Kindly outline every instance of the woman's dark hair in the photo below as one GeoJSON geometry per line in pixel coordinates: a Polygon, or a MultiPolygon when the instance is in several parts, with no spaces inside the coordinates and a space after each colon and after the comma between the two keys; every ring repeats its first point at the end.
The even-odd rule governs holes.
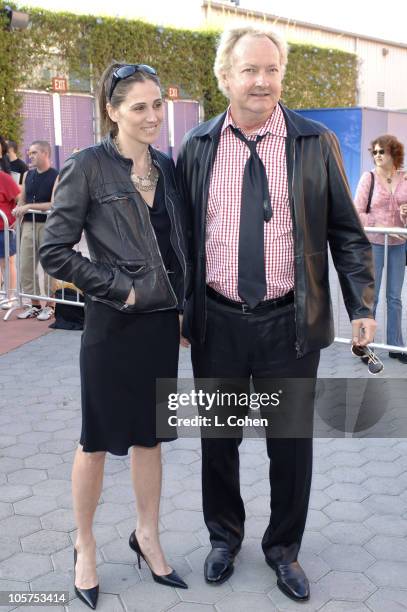
{"type": "Polygon", "coordinates": [[[404,147],[402,143],[394,136],[389,134],[385,134],[378,137],[371,142],[371,149],[372,154],[376,144],[378,145],[391,155],[395,168],[398,169],[403,167],[404,159],[404,147]]]}
{"type": "Polygon", "coordinates": [[[8,150],[8,146],[6,140],[0,134],[0,146],[1,150],[0,165],[0,170],[1,170],[9,174],[10,172],[10,165],[9,160],[7,154],[8,150]]]}
{"type": "Polygon", "coordinates": [[[117,124],[110,119],[106,109],[106,104],[109,102],[113,107],[117,108],[125,99],[128,91],[135,82],[144,82],[151,79],[161,90],[161,85],[158,76],[140,70],[136,72],[131,76],[125,79],[118,81],[114,89],[111,99],[109,100],[109,95],[114,71],[123,66],[127,66],[127,63],[121,63],[114,61],[104,71],[99,81],[97,94],[99,111],[100,112],[102,133],[105,134],[111,132],[114,137],[117,133],[117,124]]]}

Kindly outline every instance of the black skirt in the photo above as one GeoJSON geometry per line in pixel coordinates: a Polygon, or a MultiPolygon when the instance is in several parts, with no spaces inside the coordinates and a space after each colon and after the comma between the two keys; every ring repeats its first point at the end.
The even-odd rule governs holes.
{"type": "Polygon", "coordinates": [[[159,442],[174,440],[176,437],[161,439],[156,436],[156,378],[177,378],[179,349],[179,327],[178,312],[174,310],[142,314],[132,314],[122,313],[102,303],[92,301],[87,298],[85,308],[85,327],[81,340],[80,363],[82,403],[82,429],[80,441],[85,452],[107,451],[116,455],[127,455],[130,447],[134,445],[153,447],[159,442]]]}

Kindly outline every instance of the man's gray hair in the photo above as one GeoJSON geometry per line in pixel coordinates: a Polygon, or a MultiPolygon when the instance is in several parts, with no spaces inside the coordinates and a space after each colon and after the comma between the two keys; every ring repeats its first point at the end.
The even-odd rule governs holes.
{"type": "Polygon", "coordinates": [[[49,142],[44,140],[36,140],[32,142],[31,145],[37,145],[43,152],[47,152],[49,157],[51,157],[51,147],[49,142]]]}
{"type": "Polygon", "coordinates": [[[246,25],[229,28],[222,33],[217,49],[214,66],[214,72],[218,82],[218,86],[224,95],[228,96],[226,89],[224,86],[222,76],[230,70],[231,66],[231,56],[234,48],[239,39],[246,35],[257,37],[268,37],[276,46],[279,52],[282,76],[284,76],[287,63],[288,53],[288,46],[285,40],[270,27],[256,24],[257,25],[246,25]]]}

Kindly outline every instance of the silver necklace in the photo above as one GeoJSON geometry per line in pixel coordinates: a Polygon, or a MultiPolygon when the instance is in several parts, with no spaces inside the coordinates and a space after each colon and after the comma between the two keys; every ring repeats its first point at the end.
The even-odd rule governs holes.
{"type": "MultiPolygon", "coordinates": [[[[133,172],[131,174],[131,179],[133,183],[138,190],[143,192],[150,191],[154,190],[157,184],[158,180],[158,173],[152,161],[151,155],[148,149],[147,151],[148,157],[148,163],[149,167],[148,172],[146,176],[140,176],[133,172]]],[[[114,143],[120,155],[124,155],[123,154],[118,143],[117,136],[114,139],[114,143]]]]}

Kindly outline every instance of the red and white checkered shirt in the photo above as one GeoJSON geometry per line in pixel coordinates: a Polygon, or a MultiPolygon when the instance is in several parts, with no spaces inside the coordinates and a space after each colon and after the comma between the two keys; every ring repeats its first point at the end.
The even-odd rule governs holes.
{"type": "MultiPolygon", "coordinates": [[[[245,165],[250,155],[249,147],[232,133],[229,125],[235,126],[229,107],[222,129],[211,177],[208,201],[206,236],[206,281],[213,289],[234,301],[242,302],[238,294],[238,256],[240,216],[243,179],[245,165]]],[[[268,134],[257,144],[257,151],[265,167],[268,179],[273,216],[269,222],[264,224],[264,249],[267,292],[264,299],[272,299],[282,296],[294,288],[294,261],[293,228],[289,202],[285,146],[287,134],[285,121],[281,107],[277,105],[272,114],[260,129],[246,138],[255,140],[257,135],[268,134]]]]}

